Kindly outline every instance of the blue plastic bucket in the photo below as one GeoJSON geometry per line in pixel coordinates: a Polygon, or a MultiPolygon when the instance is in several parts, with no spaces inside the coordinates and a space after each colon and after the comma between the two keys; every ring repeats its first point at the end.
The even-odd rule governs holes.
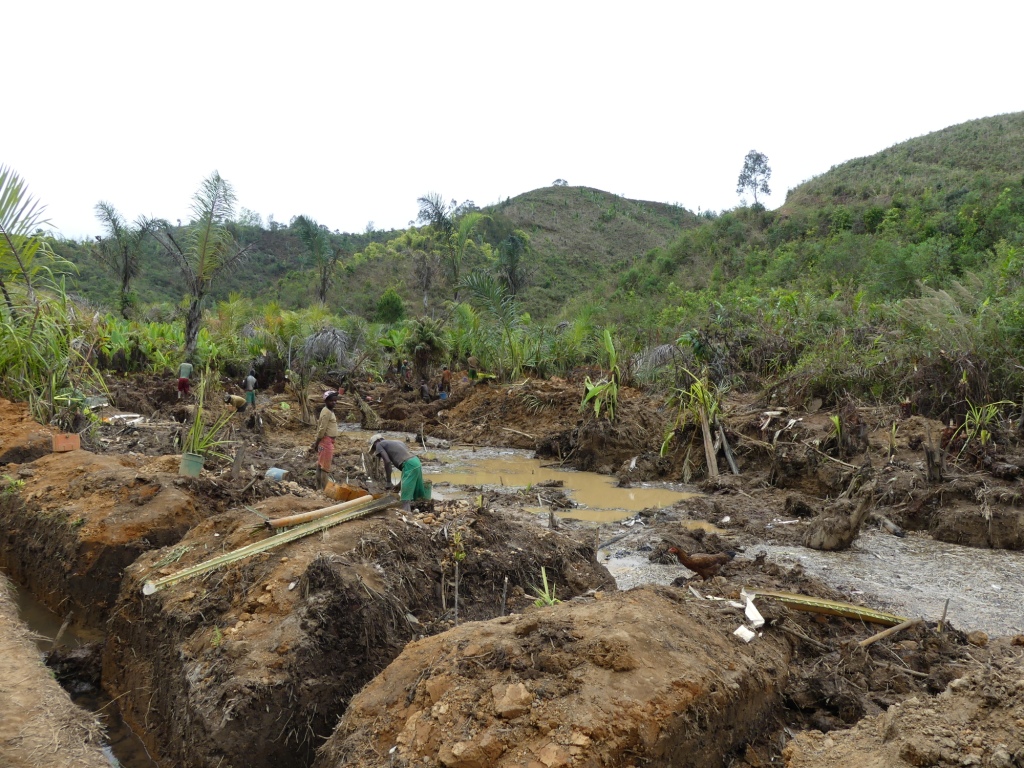
{"type": "Polygon", "coordinates": [[[265,472],[265,478],[272,481],[281,482],[287,479],[289,472],[288,470],[280,468],[272,467],[265,472]]]}
{"type": "Polygon", "coordinates": [[[439,399],[444,400],[448,399],[448,393],[443,391],[439,393],[439,399]]]}
{"type": "Polygon", "coordinates": [[[179,467],[179,475],[190,477],[199,477],[204,464],[204,457],[200,455],[191,453],[184,453],[182,455],[179,467]]]}

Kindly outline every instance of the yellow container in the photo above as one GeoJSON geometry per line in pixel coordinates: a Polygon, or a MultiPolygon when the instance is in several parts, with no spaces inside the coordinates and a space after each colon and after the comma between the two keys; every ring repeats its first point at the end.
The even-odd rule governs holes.
{"type": "Polygon", "coordinates": [[[343,502],[371,495],[365,490],[361,488],[356,488],[343,483],[339,484],[329,480],[323,491],[326,496],[332,499],[343,502]]]}

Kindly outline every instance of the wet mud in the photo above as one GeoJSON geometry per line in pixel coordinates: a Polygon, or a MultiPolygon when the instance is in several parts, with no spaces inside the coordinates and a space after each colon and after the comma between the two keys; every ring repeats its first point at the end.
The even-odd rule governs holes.
{"type": "MultiPolygon", "coordinates": [[[[831,441],[828,413],[762,409],[753,397],[734,395],[724,410],[722,435],[733,448],[739,476],[722,461],[711,479],[693,426],[676,430],[663,457],[659,450],[673,416],[662,401],[626,387],[615,425],[579,411],[580,385],[558,380],[503,386],[457,384],[450,400],[429,402],[380,384],[364,387],[370,410],[347,401],[339,417],[348,422],[337,442],[334,477],[376,492],[383,490],[366,458],[366,427],[410,438],[438,497],[408,514],[395,509],[357,520],[144,596],[140,585],[266,537],[263,519],[321,507],[329,502],[315,488],[310,427],[288,393],[261,393],[256,412],[236,415],[228,433],[238,460],[211,460],[199,479],[178,477],[176,442],[190,409],[164,380],[135,376],[117,383],[109,408],[138,413],[143,421],[108,420],[83,432],[84,451],[51,455],[48,431],[30,421],[23,407],[0,401],[0,561],[49,608],[104,637],[100,682],[161,765],[265,766],[442,764],[446,766],[632,764],[763,766],[843,746],[793,737],[814,730],[833,735],[900,705],[931,701],[956,681],[1015,658],[1024,542],[1020,486],[1024,455],[1011,434],[999,434],[984,454],[947,454],[941,479],[931,478],[923,446],[939,440],[943,426],[887,408],[846,408],[863,426],[854,445],[831,441]],[[787,591],[925,618],[926,623],[860,649],[875,628],[850,619],[816,616],[757,597],[765,623],[747,644],[732,634],[745,620],[743,588],[787,591]],[[670,545],[697,554],[735,553],[718,574],[703,580],[667,552],[670,545]],[[544,578],[559,602],[538,608],[544,578]],[[834,547],[809,530],[841,532],[834,547]],[[271,466],[288,471],[283,483],[265,478],[271,466]],[[951,601],[940,633],[938,621],[947,596],[951,601]]],[[[93,673],[68,671],[69,686],[93,673]]],[[[1002,753],[977,752],[992,765],[1002,753]]]]}

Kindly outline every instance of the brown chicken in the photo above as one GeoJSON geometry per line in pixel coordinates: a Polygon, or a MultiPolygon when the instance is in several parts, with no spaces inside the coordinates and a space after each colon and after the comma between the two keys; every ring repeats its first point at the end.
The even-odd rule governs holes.
{"type": "Polygon", "coordinates": [[[669,554],[674,554],[680,563],[690,570],[701,576],[703,582],[718,574],[722,566],[732,560],[736,553],[732,551],[716,554],[688,554],[673,546],[667,550],[669,554]]]}

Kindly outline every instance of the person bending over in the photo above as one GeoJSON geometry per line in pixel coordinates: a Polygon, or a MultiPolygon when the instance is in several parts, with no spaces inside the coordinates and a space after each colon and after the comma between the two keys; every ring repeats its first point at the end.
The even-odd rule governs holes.
{"type": "Polygon", "coordinates": [[[382,435],[376,433],[370,440],[371,458],[380,457],[384,463],[386,481],[390,486],[392,466],[396,467],[402,472],[400,484],[395,486],[395,490],[400,489],[403,510],[407,512],[411,511],[411,502],[428,499],[424,483],[420,459],[411,453],[402,441],[384,439],[382,435]]]}

